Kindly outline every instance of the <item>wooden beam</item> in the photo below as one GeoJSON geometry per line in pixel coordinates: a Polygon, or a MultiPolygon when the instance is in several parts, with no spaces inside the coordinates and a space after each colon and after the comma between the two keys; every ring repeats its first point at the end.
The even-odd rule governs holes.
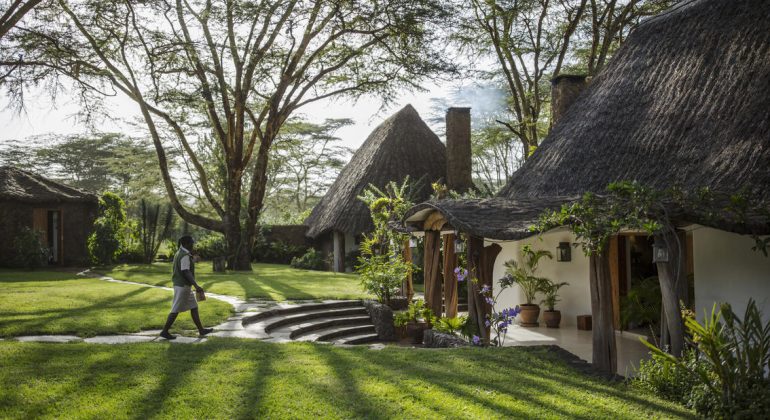
{"type": "Polygon", "coordinates": [[[597,255],[591,255],[590,260],[590,282],[592,317],[593,330],[592,351],[592,364],[598,370],[607,374],[614,374],[617,369],[617,351],[613,321],[611,280],[609,260],[608,256],[609,252],[605,249],[597,255]]]}
{"type": "Polygon", "coordinates": [[[434,211],[427,217],[424,223],[424,230],[427,231],[432,230],[436,231],[440,231],[444,226],[447,222],[444,216],[438,211],[434,211]]]}
{"type": "Polygon", "coordinates": [[[469,317],[476,327],[480,334],[480,338],[486,343],[489,343],[490,337],[490,329],[485,324],[487,316],[491,314],[491,305],[487,304],[480,295],[480,289],[486,286],[493,288],[493,273],[494,263],[498,254],[503,249],[497,244],[493,244],[484,248],[482,238],[474,237],[470,237],[468,240],[467,254],[469,278],[476,278],[479,283],[474,283],[469,280],[468,287],[468,305],[469,317]]]}
{"type": "Polygon", "coordinates": [[[425,299],[426,307],[428,307],[437,315],[441,314],[441,277],[440,266],[441,261],[440,248],[440,232],[436,231],[426,231],[424,241],[424,277],[425,299]]]}
{"type": "Polygon", "coordinates": [[[687,304],[688,298],[688,283],[686,273],[687,269],[685,244],[676,233],[664,233],[655,235],[655,245],[665,247],[668,252],[668,261],[656,263],[661,290],[664,316],[670,341],[670,352],[675,356],[681,356],[684,346],[684,328],[680,308],[680,302],[687,304]]]}
{"type": "Polygon", "coordinates": [[[443,257],[444,277],[444,304],[445,316],[449,318],[453,318],[457,316],[458,310],[458,286],[456,277],[454,271],[457,266],[457,257],[454,248],[455,234],[443,235],[443,247],[444,253],[443,257]]]}
{"type": "MultiPolygon", "coordinates": [[[[402,290],[402,295],[406,297],[410,303],[414,295],[413,280],[413,275],[411,270],[407,275],[403,283],[402,290]]],[[[410,246],[410,242],[408,239],[404,241],[402,255],[404,261],[408,264],[412,264],[412,251],[410,246]]]]}
{"type": "Polygon", "coordinates": [[[619,253],[619,238],[616,236],[610,237],[608,255],[609,253],[609,266],[611,281],[612,310],[613,320],[613,328],[617,330],[620,328],[620,290],[619,253]]]}

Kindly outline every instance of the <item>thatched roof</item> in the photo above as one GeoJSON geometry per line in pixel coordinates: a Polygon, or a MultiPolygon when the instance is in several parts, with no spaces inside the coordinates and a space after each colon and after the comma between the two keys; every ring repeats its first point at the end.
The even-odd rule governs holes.
{"type": "Polygon", "coordinates": [[[355,234],[370,231],[373,227],[369,211],[365,204],[357,198],[371,184],[383,189],[390,181],[401,183],[407,175],[414,181],[424,180],[416,194],[416,200],[421,201],[427,199],[431,192],[431,183],[445,177],[446,169],[445,147],[436,134],[432,132],[412,106],[407,105],[376,128],[356,152],[323,198],[315,207],[305,223],[310,227],[307,234],[313,238],[330,231],[337,231],[355,234]]]}
{"type": "MultiPolygon", "coordinates": [[[[661,189],[676,186],[689,191],[707,187],[716,192],[746,191],[757,201],[770,202],[770,41],[770,2],[763,0],[696,0],[676,7],[641,24],[629,37],[605,68],[567,110],[535,153],[522,167],[499,194],[500,198],[514,201],[498,207],[499,215],[486,215],[492,222],[482,230],[470,231],[479,234],[488,231],[491,238],[510,239],[506,223],[495,221],[518,217],[508,208],[520,200],[545,210],[555,197],[579,196],[588,191],[603,193],[609,183],[620,181],[636,181],[645,186],[661,189]]],[[[458,212],[455,205],[442,204],[441,209],[458,212]]],[[[729,225],[716,223],[715,227],[732,230],[729,225]]],[[[472,212],[469,217],[458,222],[470,225],[472,212]]],[[[689,223],[704,222],[693,216],[689,223]]]]}
{"type": "Polygon", "coordinates": [[[2,166],[0,170],[0,201],[12,201],[26,203],[50,203],[73,202],[88,202],[97,203],[98,199],[95,195],[48,179],[33,173],[9,166],[2,166]]]}

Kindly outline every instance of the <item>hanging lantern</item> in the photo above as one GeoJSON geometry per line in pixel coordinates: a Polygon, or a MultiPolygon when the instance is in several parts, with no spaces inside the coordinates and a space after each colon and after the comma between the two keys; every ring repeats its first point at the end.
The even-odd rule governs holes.
{"type": "Polygon", "coordinates": [[[664,263],[669,262],[669,255],[668,248],[664,244],[660,244],[656,242],[653,246],[653,263],[657,263],[659,262],[664,263]]]}
{"type": "Polygon", "coordinates": [[[465,252],[465,242],[458,237],[454,241],[454,248],[455,254],[461,254],[465,252]]]}
{"type": "Polygon", "coordinates": [[[560,242],[557,248],[557,262],[567,262],[571,261],[571,247],[569,242],[560,242]]]}

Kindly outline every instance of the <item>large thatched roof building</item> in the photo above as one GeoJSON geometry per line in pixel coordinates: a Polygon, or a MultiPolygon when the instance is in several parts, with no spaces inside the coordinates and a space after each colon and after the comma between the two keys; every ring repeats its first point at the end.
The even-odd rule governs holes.
{"type": "Polygon", "coordinates": [[[76,265],[89,263],[86,242],[98,210],[98,198],[94,195],[23,170],[8,166],[0,168],[0,235],[3,239],[0,243],[0,266],[13,265],[17,251],[14,244],[16,238],[25,227],[34,230],[38,235],[44,248],[48,250],[49,263],[61,265],[76,265]]]}
{"type": "MultiPolygon", "coordinates": [[[[767,211],[770,198],[770,2],[764,0],[697,0],[684,2],[636,27],[602,72],[594,78],[553,126],[552,131],[496,198],[485,200],[443,200],[423,203],[410,210],[405,220],[412,228],[427,230],[426,224],[439,213],[447,222],[444,229],[460,231],[497,247],[500,253],[487,262],[495,280],[503,276],[505,260],[518,259],[523,245],[529,245],[556,253],[575,244],[577,238],[565,229],[551,231],[535,239],[530,229],[545,209],[556,208],[589,192],[604,193],[609,183],[631,180],[658,190],[676,186],[692,192],[704,188],[723,193],[748,192],[756,212],[767,211]]],[[[694,279],[694,306],[700,315],[715,302],[728,302],[741,314],[750,296],[755,298],[770,318],[770,259],[752,249],[755,240],[743,234],[750,229],[724,215],[722,202],[712,207],[695,212],[676,212],[679,233],[686,248],[687,274],[694,279]]],[[[637,278],[656,274],[649,238],[639,233],[625,232],[611,240],[608,256],[612,278],[612,300],[615,328],[619,328],[619,313],[623,295],[638,285],[637,278]]],[[[539,275],[571,284],[560,292],[566,325],[574,324],[576,315],[592,313],[589,285],[589,259],[578,249],[567,259],[542,262],[539,275]]],[[[505,292],[499,303],[509,306],[523,301],[516,288],[505,292]]],[[[756,219],[750,230],[760,234],[770,234],[768,220],[756,219]]]]}
{"type": "Polygon", "coordinates": [[[418,200],[426,200],[431,194],[431,183],[443,178],[446,173],[445,146],[420,117],[412,105],[407,105],[378,126],[355,153],[323,198],[314,208],[305,223],[309,226],[307,235],[320,243],[328,251],[333,240],[347,252],[355,246],[356,237],[374,228],[368,207],[358,198],[370,184],[382,189],[391,181],[401,183],[408,175],[413,182],[421,181],[414,192],[418,200]]]}
{"type": "Polygon", "coordinates": [[[411,213],[428,208],[443,210],[452,223],[472,233],[495,239],[516,239],[531,235],[528,228],[543,210],[579,196],[588,191],[603,193],[611,182],[636,181],[647,186],[662,189],[673,186],[692,191],[706,187],[714,191],[747,191],[757,200],[770,201],[770,58],[770,1],[690,1],[649,20],[636,29],[606,67],[574,102],[535,153],[512,178],[495,199],[478,201],[442,201],[424,204],[411,213]]]}

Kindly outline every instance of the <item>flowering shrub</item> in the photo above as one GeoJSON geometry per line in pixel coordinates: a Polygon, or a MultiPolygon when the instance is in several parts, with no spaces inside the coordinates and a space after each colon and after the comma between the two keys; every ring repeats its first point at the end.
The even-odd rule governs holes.
{"type": "Polygon", "coordinates": [[[468,275],[468,270],[461,267],[458,267],[454,269],[454,273],[458,282],[464,282],[468,275]]]}

